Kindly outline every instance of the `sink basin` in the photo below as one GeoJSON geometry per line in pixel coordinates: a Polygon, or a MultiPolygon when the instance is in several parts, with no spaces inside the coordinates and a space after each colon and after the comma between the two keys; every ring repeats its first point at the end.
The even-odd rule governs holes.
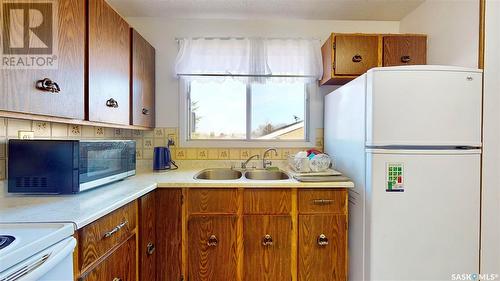
{"type": "Polygon", "coordinates": [[[247,179],[254,180],[285,180],[289,179],[289,176],[285,173],[281,171],[277,171],[259,170],[251,170],[253,171],[249,171],[245,172],[245,176],[247,179]]]}
{"type": "Polygon", "coordinates": [[[194,176],[194,179],[213,180],[233,180],[241,178],[242,174],[240,171],[233,170],[228,168],[213,168],[209,169],[206,169],[201,171],[194,176]]]}

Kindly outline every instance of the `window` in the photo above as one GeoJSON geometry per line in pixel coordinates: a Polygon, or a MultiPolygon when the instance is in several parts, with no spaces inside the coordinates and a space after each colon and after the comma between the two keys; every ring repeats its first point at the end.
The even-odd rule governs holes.
{"type": "Polygon", "coordinates": [[[301,81],[288,81],[269,78],[256,82],[247,82],[241,79],[225,77],[207,77],[187,82],[187,100],[188,110],[186,119],[189,124],[187,140],[220,140],[275,141],[279,140],[288,141],[307,141],[308,135],[306,130],[308,111],[308,97],[306,83],[301,81]]]}
{"type": "Polygon", "coordinates": [[[322,109],[322,96],[318,93],[317,82],[322,76],[323,71],[321,52],[321,41],[317,39],[291,38],[252,38],[230,37],[224,38],[204,37],[199,38],[180,38],[178,52],[175,65],[175,73],[181,82],[181,97],[180,101],[181,111],[181,144],[187,146],[195,146],[200,144],[219,147],[245,145],[245,147],[273,146],[288,147],[303,147],[310,146],[315,134],[314,128],[318,125],[322,109]]]}

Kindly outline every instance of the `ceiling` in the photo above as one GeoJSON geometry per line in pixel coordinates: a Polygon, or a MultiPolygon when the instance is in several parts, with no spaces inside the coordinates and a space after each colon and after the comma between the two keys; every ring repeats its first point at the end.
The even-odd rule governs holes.
{"type": "Polygon", "coordinates": [[[423,2],[425,0],[107,0],[120,14],[126,17],[156,17],[179,18],[201,18],[224,19],[274,19],[278,18],[328,20],[392,20],[399,21],[423,2]]]}

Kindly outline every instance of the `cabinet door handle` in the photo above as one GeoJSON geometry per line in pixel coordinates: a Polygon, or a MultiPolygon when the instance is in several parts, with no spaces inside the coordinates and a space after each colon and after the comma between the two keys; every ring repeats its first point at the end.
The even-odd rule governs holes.
{"type": "Polygon", "coordinates": [[[218,244],[218,240],[216,236],[215,235],[211,235],[208,240],[207,245],[210,247],[216,247],[218,244]]]}
{"type": "Polygon", "coordinates": [[[39,80],[36,83],[36,88],[43,91],[47,91],[53,93],[58,93],[61,91],[59,85],[55,82],[52,80],[48,78],[43,78],[45,79],[39,80]]]}
{"type": "Polygon", "coordinates": [[[142,110],[142,114],[145,115],[149,115],[149,110],[147,108],[143,108],[142,110]]]}
{"type": "Polygon", "coordinates": [[[111,230],[109,231],[104,234],[104,238],[106,238],[110,237],[120,230],[122,228],[127,224],[128,224],[128,221],[126,220],[122,222],[111,230]]]}
{"type": "Polygon", "coordinates": [[[273,239],[271,235],[267,234],[263,237],[262,241],[262,245],[265,246],[272,246],[273,244],[273,239]]]}
{"type": "Polygon", "coordinates": [[[409,63],[411,61],[411,57],[407,55],[405,55],[401,57],[401,62],[404,63],[409,63]]]}
{"type": "Polygon", "coordinates": [[[316,205],[329,205],[334,203],[334,200],[332,199],[313,199],[313,204],[316,205]]]}
{"type": "Polygon", "coordinates": [[[320,234],[317,239],[317,244],[320,246],[325,246],[329,244],[328,238],[327,238],[325,234],[320,234]]]}
{"type": "Polygon", "coordinates": [[[353,56],[352,61],[356,63],[357,63],[361,62],[363,58],[362,57],[361,55],[357,54],[353,56]]]}
{"type": "Polygon", "coordinates": [[[146,247],[147,256],[148,255],[152,255],[154,253],[155,249],[155,245],[151,242],[149,242],[146,247]]]}
{"type": "Polygon", "coordinates": [[[106,101],[106,106],[108,107],[117,108],[119,107],[118,103],[115,99],[111,98],[110,99],[106,101]]]}

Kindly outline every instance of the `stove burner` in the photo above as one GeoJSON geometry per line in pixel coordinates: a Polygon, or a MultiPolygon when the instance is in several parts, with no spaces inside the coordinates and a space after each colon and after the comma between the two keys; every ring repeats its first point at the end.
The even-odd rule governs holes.
{"type": "Polygon", "coordinates": [[[12,243],[15,239],[15,237],[8,235],[0,235],[0,250],[6,247],[12,243]]]}

